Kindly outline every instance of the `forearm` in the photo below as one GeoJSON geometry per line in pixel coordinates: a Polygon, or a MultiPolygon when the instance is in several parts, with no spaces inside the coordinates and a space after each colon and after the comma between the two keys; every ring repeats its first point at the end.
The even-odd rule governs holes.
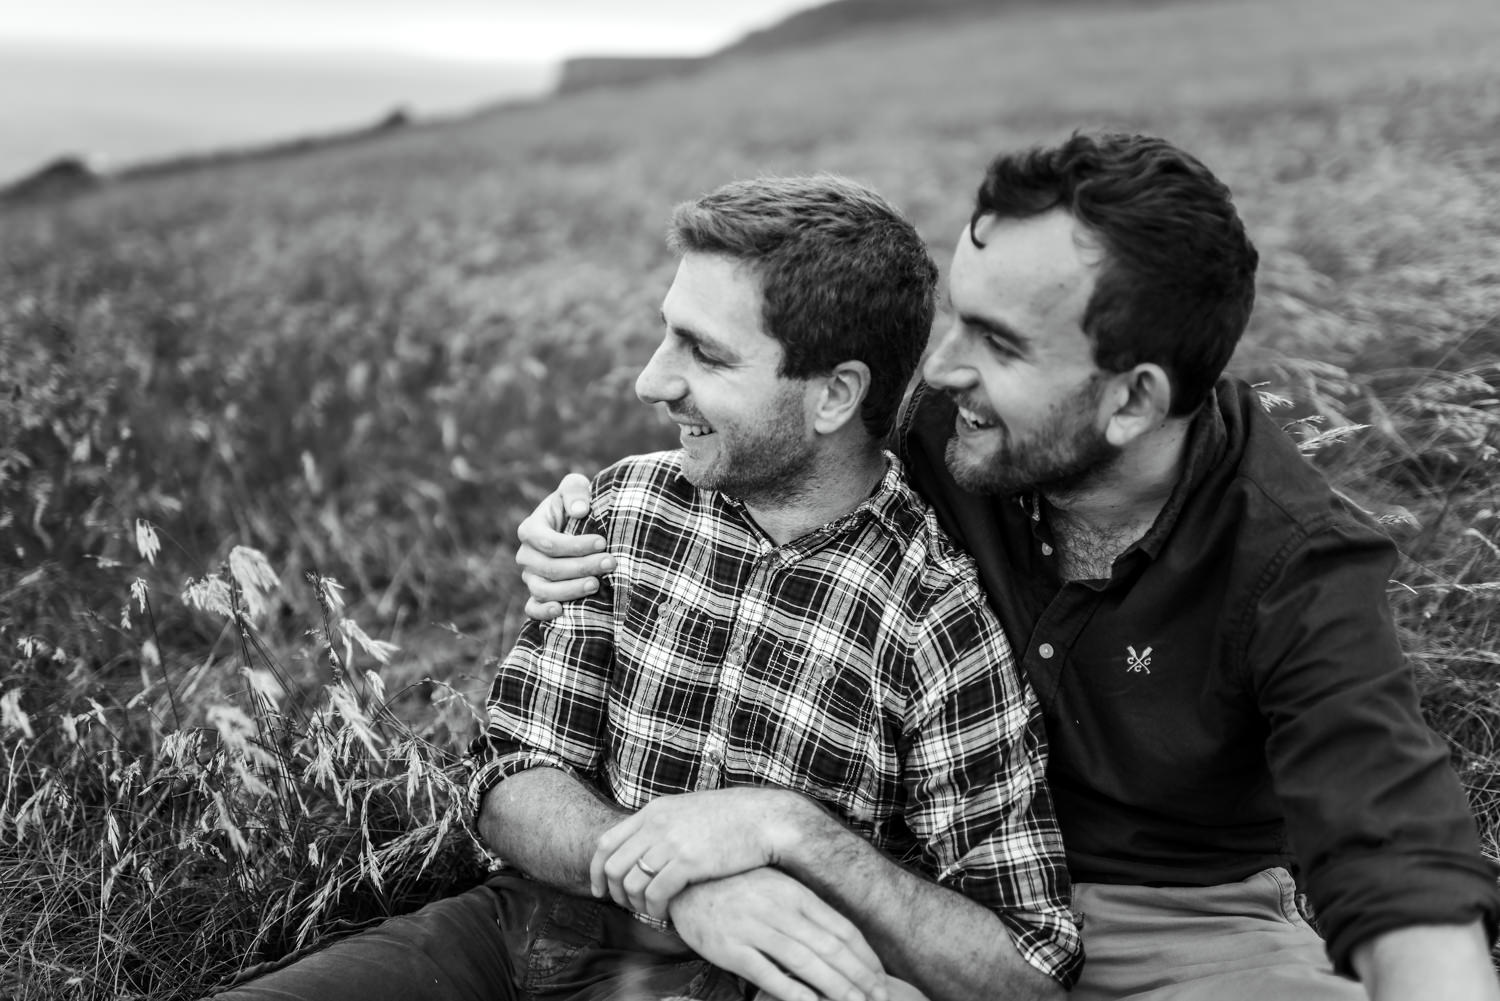
{"type": "Polygon", "coordinates": [[[1446,1001],[1494,1001],[1500,997],[1500,989],[1490,959],[1486,936],[1479,922],[1467,925],[1421,925],[1398,929],[1378,935],[1356,947],[1351,955],[1351,962],[1373,1001],[1404,1001],[1420,998],[1442,998],[1446,1001]]]}
{"type": "Polygon", "coordinates": [[[970,1001],[974,999],[1013,999],[1062,998],[1062,986],[1022,959],[1006,927],[994,913],[958,893],[931,882],[895,864],[812,801],[803,799],[792,815],[800,835],[778,852],[777,864],[851,919],[873,946],[888,971],[917,985],[932,1001],[970,1001]]]}
{"type": "Polygon", "coordinates": [[[481,804],[478,826],[481,839],[492,852],[536,879],[561,890],[585,896],[590,894],[590,864],[599,836],[629,813],[600,797],[594,789],[565,771],[539,766],[514,774],[489,789],[481,804]]]}

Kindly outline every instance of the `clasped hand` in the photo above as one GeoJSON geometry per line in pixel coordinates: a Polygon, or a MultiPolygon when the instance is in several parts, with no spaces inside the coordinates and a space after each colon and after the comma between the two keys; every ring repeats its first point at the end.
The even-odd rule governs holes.
{"type": "Polygon", "coordinates": [[[689,885],[776,864],[788,836],[786,813],[796,805],[796,794],[776,789],[738,787],[659,797],[600,836],[590,864],[591,891],[597,896],[610,896],[616,903],[656,918],[666,918],[671,899],[689,885]]]}
{"type": "Polygon", "coordinates": [[[791,1001],[887,1001],[893,994],[880,960],[855,925],[790,876],[775,869],[762,868],[693,885],[673,899],[670,914],[683,941],[701,957],[756,984],[767,998],[791,1001]]]}

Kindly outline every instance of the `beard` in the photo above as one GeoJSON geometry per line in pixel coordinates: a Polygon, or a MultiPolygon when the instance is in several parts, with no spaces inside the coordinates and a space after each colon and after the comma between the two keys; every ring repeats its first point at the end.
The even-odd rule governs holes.
{"type": "Polygon", "coordinates": [[[1112,463],[1120,451],[1092,421],[1102,390],[1103,382],[1092,378],[1066,398],[1050,406],[1040,424],[1025,435],[1017,435],[985,407],[964,406],[996,421],[991,433],[998,440],[980,455],[967,451],[957,432],[947,443],[945,457],[948,470],[960,487],[975,494],[1006,495],[1035,490],[1050,496],[1075,492],[1112,463]]]}
{"type": "Polygon", "coordinates": [[[753,506],[766,506],[785,503],[804,493],[815,461],[815,453],[806,433],[806,423],[799,390],[791,390],[772,401],[752,425],[716,426],[708,455],[694,454],[694,450],[685,447],[682,465],[683,474],[696,488],[721,492],[753,506]]]}

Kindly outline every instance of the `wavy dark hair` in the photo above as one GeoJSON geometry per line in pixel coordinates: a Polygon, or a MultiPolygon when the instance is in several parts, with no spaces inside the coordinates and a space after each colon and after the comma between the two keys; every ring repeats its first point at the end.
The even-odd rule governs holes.
{"type": "Polygon", "coordinates": [[[1062,206],[1084,225],[1099,243],[1105,257],[1083,319],[1083,329],[1093,343],[1095,364],[1118,373],[1145,362],[1161,365],[1172,382],[1172,415],[1192,414],[1207,398],[1248,323],[1254,300],[1254,279],[1258,256],[1233,206],[1230,191],[1200,161],[1161,138],[1133,134],[1077,132],[1060,145],[998,156],[989,166],[979,190],[968,237],[981,248],[975,227],[983,217],[1024,218],[1062,206]]]}
{"type": "Polygon", "coordinates": [[[938,270],[915,228],[880,195],[856,183],[830,174],[811,177],[766,177],[729,183],[698,199],[675,207],[667,239],[673,251],[725,254],[746,263],[760,280],[764,330],[782,345],[781,377],[806,378],[826,374],[843,361],[858,360],[868,365],[872,380],[861,410],[861,420],[871,436],[882,440],[890,431],[904,391],[919,362],[933,323],[938,270]]]}

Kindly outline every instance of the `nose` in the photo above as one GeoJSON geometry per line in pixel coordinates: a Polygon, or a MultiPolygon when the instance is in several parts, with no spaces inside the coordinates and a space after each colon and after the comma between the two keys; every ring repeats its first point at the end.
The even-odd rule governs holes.
{"type": "Polygon", "coordinates": [[[970,387],[977,380],[977,372],[967,363],[963,341],[963,332],[959,323],[955,322],[944,331],[938,334],[923,362],[921,374],[924,381],[936,388],[961,389],[970,387]]]}
{"type": "Polygon", "coordinates": [[[678,400],[686,393],[685,381],[676,372],[671,357],[671,346],[665,338],[655,351],[637,378],[635,388],[638,398],[647,404],[668,403],[678,400]]]}

